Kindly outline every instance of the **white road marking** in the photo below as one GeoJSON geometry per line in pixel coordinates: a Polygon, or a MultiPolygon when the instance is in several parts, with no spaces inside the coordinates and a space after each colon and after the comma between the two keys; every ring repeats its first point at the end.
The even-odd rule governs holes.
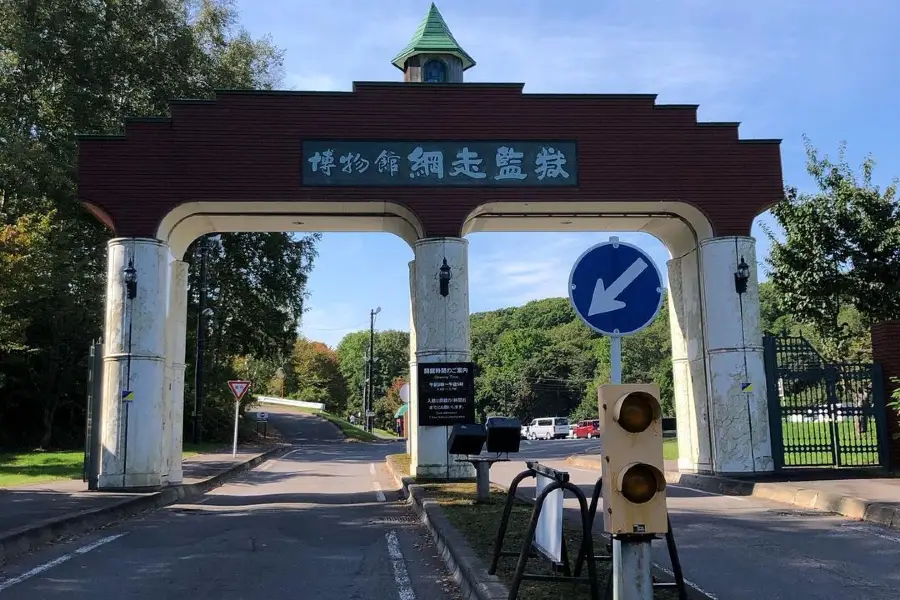
{"type": "Polygon", "coordinates": [[[712,496],[727,498],[748,502],[751,501],[747,498],[740,496],[723,494],[706,491],[690,487],[671,484],[667,484],[667,487],[675,488],[712,496]]]}
{"type": "Polygon", "coordinates": [[[385,534],[388,548],[388,552],[391,560],[394,576],[398,591],[399,600],[416,600],[416,598],[406,567],[404,558],[400,548],[398,539],[396,534],[393,530],[385,534]]]}
{"type": "Polygon", "coordinates": [[[371,463],[370,466],[370,472],[373,476],[376,475],[376,468],[374,463],[371,463]]]}
{"type": "Polygon", "coordinates": [[[840,528],[854,531],[858,531],[873,536],[890,541],[894,543],[900,544],[900,537],[894,536],[879,532],[875,527],[869,527],[857,525],[850,523],[844,523],[840,528]]]}
{"type": "Polygon", "coordinates": [[[271,459],[262,464],[258,469],[262,471],[267,471],[273,466],[280,460],[285,458],[291,455],[301,451],[303,449],[296,449],[290,451],[279,457],[271,459]]]}
{"type": "MultiPolygon", "coordinates": [[[[719,600],[717,596],[705,590],[693,582],[685,578],[684,580],[687,585],[693,588],[706,596],[711,600],[719,600]]],[[[670,570],[663,567],[657,564],[654,564],[658,569],[664,572],[670,576],[674,578],[674,573],[670,570]]]]}
{"type": "Polygon", "coordinates": [[[125,533],[121,533],[105,537],[85,546],[79,548],[70,553],[61,556],[53,560],[38,566],[16,577],[0,581],[0,592],[22,582],[42,573],[47,570],[66,562],[76,556],[85,554],[103,545],[111,542],[127,534],[125,533]]]}
{"type": "Polygon", "coordinates": [[[376,497],[379,502],[386,502],[386,497],[379,483],[374,481],[372,484],[375,491],[376,497]]]}

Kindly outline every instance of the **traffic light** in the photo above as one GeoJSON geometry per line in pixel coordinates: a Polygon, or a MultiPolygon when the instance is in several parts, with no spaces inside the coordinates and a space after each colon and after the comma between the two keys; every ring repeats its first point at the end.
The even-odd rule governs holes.
{"type": "Polygon", "coordinates": [[[662,437],[661,411],[658,386],[651,384],[607,384],[600,387],[598,392],[602,449],[602,478],[603,510],[605,531],[613,535],[664,534],[668,530],[662,437]]]}

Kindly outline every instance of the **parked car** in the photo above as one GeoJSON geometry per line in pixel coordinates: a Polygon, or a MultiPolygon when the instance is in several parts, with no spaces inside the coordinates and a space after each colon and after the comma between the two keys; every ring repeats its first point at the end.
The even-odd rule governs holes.
{"type": "Polygon", "coordinates": [[[530,440],[545,439],[543,440],[556,439],[565,439],[569,433],[569,422],[567,418],[559,417],[544,417],[534,419],[523,431],[524,437],[530,440]]]}
{"type": "Polygon", "coordinates": [[[575,427],[573,432],[575,439],[583,439],[585,438],[590,439],[599,435],[599,419],[587,420],[579,421],[575,427]]]}

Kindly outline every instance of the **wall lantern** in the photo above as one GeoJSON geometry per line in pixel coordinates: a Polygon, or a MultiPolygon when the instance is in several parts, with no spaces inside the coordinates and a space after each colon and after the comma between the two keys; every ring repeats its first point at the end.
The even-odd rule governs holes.
{"type": "Polygon", "coordinates": [[[743,256],[741,256],[734,275],[735,285],[735,289],[738,294],[744,294],[747,290],[747,286],[750,276],[750,268],[744,260],[743,256]]]}
{"type": "Polygon", "coordinates": [[[129,300],[133,300],[136,296],[136,282],[137,284],[136,270],[133,264],[133,259],[130,259],[127,267],[123,271],[123,277],[126,289],[126,295],[129,300]]]}
{"type": "Polygon", "coordinates": [[[440,294],[444,297],[448,296],[449,292],[449,283],[452,277],[451,270],[447,262],[446,258],[444,258],[443,263],[439,270],[440,294]]]}

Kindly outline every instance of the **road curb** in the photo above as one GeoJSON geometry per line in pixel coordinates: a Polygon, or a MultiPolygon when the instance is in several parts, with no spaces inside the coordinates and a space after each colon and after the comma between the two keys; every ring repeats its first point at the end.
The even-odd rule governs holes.
{"type": "Polygon", "coordinates": [[[286,445],[272,448],[242,463],[236,464],[222,472],[196,483],[169,487],[153,493],[123,500],[114,504],[95,509],[90,509],[46,520],[10,531],[0,539],[0,566],[13,558],[32,551],[61,538],[71,537],[102,528],[144,512],[161,508],[187,498],[195,497],[223,484],[230,479],[287,450],[290,446],[286,445]]]}
{"type": "MultiPolygon", "coordinates": [[[[739,480],[716,476],[681,473],[673,471],[665,471],[666,483],[718,494],[734,496],[749,496],[783,503],[799,507],[837,513],[845,517],[878,524],[900,530],[900,507],[836,493],[804,487],[785,482],[756,482],[739,480]]],[[[574,466],[589,469],[601,469],[600,459],[583,456],[569,456],[566,462],[574,466]]]]}
{"type": "Polygon", "coordinates": [[[437,502],[425,498],[424,486],[416,484],[414,478],[404,475],[398,471],[390,460],[386,460],[387,469],[421,520],[429,530],[434,538],[441,558],[451,573],[454,580],[459,586],[465,600],[504,600],[508,598],[509,591],[497,576],[488,574],[487,566],[450,522],[437,502]]]}

